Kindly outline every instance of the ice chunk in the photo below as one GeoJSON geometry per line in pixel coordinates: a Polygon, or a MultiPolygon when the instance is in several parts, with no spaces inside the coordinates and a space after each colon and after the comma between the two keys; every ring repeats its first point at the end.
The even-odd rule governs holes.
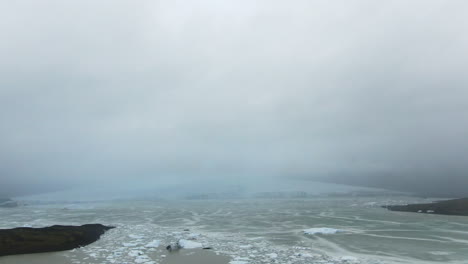
{"type": "Polygon", "coordinates": [[[266,254],[267,256],[273,259],[277,258],[279,256],[275,253],[269,253],[271,254],[266,254]]]}
{"type": "Polygon", "coordinates": [[[312,228],[304,230],[303,230],[305,234],[311,235],[320,234],[335,234],[338,232],[342,232],[342,230],[332,228],[328,228],[324,227],[326,228],[312,228]]]}
{"type": "Polygon", "coordinates": [[[123,243],[121,244],[125,247],[134,247],[138,245],[138,243],[123,243]]]}
{"type": "Polygon", "coordinates": [[[136,239],[140,239],[144,237],[145,236],[139,235],[129,234],[131,235],[127,235],[131,238],[136,239]]]}
{"type": "Polygon", "coordinates": [[[131,250],[128,254],[129,256],[134,257],[140,256],[143,255],[143,252],[139,250],[131,250]]]}
{"type": "Polygon", "coordinates": [[[427,252],[433,255],[440,256],[446,256],[452,254],[453,252],[437,251],[431,251],[427,252]]]}
{"type": "Polygon", "coordinates": [[[149,248],[158,247],[159,247],[160,243],[160,241],[158,240],[154,240],[145,245],[145,247],[149,248]]]}
{"type": "Polygon", "coordinates": [[[314,255],[309,253],[297,253],[296,255],[299,257],[307,258],[311,258],[315,256],[314,255]]]}
{"type": "Polygon", "coordinates": [[[200,243],[189,240],[183,239],[181,239],[178,241],[178,245],[182,248],[189,249],[197,248],[201,248],[204,246],[200,243]]]}
{"type": "Polygon", "coordinates": [[[244,249],[249,249],[253,247],[251,244],[246,244],[248,245],[240,245],[239,248],[244,249]]]}

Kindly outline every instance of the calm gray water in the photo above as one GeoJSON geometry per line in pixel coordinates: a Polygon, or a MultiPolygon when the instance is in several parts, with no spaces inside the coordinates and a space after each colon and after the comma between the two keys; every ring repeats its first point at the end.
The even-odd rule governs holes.
{"type": "MultiPolygon", "coordinates": [[[[404,197],[392,198],[381,197],[365,198],[349,198],[322,198],[298,200],[235,200],[217,201],[213,200],[195,201],[146,201],[28,206],[12,209],[0,209],[0,228],[27,226],[39,227],[55,224],[71,224],[102,223],[119,227],[108,232],[98,242],[81,249],[60,253],[60,257],[71,263],[163,263],[167,254],[163,246],[183,238],[213,248],[212,253],[228,256],[232,263],[429,263],[467,263],[468,257],[468,217],[447,216],[393,212],[380,208],[384,204],[415,202],[415,198],[404,197]],[[333,234],[304,234],[304,229],[325,227],[339,230],[333,234]]],[[[8,258],[8,263],[14,263],[15,257],[8,258]]]]}

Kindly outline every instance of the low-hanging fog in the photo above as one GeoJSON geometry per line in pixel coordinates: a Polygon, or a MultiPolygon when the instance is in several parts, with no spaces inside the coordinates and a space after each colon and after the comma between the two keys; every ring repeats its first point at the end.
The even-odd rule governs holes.
{"type": "Polygon", "coordinates": [[[283,180],[323,181],[415,192],[426,195],[468,196],[468,33],[467,1],[412,1],[308,1],[214,1],[66,1],[2,0],[0,7],[0,193],[11,195],[53,190],[74,186],[146,183],[164,184],[222,182],[279,182],[283,180]]]}

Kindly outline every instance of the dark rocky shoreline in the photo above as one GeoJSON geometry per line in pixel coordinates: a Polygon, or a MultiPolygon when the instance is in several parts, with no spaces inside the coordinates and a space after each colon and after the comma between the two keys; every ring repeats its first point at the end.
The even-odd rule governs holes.
{"type": "Polygon", "coordinates": [[[23,254],[51,252],[58,251],[69,250],[90,244],[96,241],[108,230],[115,227],[106,226],[99,224],[86,224],[88,225],[76,226],[65,226],[55,225],[50,227],[40,228],[28,228],[0,229],[0,256],[23,254]]]}
{"type": "Polygon", "coordinates": [[[418,204],[400,205],[396,205],[382,206],[392,211],[412,212],[421,213],[437,214],[446,215],[451,215],[468,216],[468,198],[459,198],[461,199],[456,199],[440,201],[436,201],[432,203],[418,204]]]}

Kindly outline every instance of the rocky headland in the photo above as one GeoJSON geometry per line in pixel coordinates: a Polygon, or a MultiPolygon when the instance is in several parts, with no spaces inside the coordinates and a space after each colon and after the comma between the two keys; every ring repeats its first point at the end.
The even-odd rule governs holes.
{"type": "Polygon", "coordinates": [[[99,224],[86,224],[88,225],[76,226],[65,226],[55,225],[50,227],[40,228],[28,228],[24,227],[11,229],[0,229],[0,256],[23,254],[50,252],[68,250],[85,246],[94,242],[100,238],[100,236],[110,229],[115,227],[106,226],[99,224]]]}

